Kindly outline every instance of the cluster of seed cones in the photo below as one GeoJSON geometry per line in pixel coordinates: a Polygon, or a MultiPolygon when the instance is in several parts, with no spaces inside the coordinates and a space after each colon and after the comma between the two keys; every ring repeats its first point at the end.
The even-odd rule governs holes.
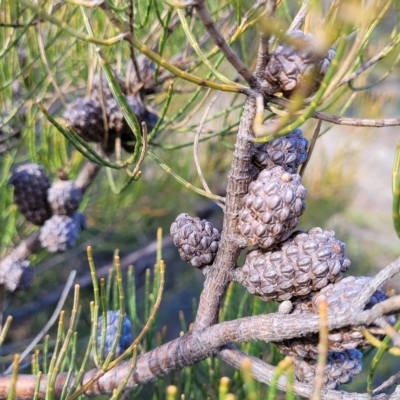
{"type": "MultiPolygon", "coordinates": [[[[341,384],[351,382],[354,376],[360,372],[362,367],[362,354],[359,350],[370,346],[369,342],[364,338],[360,331],[354,328],[342,328],[328,332],[328,360],[324,376],[326,388],[335,389],[341,384]]],[[[328,315],[345,310],[351,310],[356,299],[371,279],[367,277],[356,277],[350,276],[336,283],[328,285],[324,289],[305,299],[297,299],[293,304],[292,314],[298,315],[300,319],[317,315],[319,306],[323,298],[327,300],[328,315]]],[[[318,355],[318,333],[308,336],[275,343],[281,352],[294,358],[295,364],[295,374],[298,380],[313,384],[318,355]]],[[[378,303],[386,299],[386,295],[379,290],[373,294],[365,308],[369,309],[378,303]]],[[[370,326],[367,330],[378,336],[383,333],[376,326],[370,326]]],[[[388,323],[393,324],[395,319],[389,316],[388,323]]]]}
{"type": "MultiPolygon", "coordinates": [[[[104,75],[94,75],[92,91],[90,97],[86,98],[78,98],[75,102],[70,105],[65,114],[65,118],[67,123],[67,127],[71,128],[83,139],[88,142],[93,142],[100,143],[105,152],[110,153],[114,151],[116,137],[120,138],[122,147],[129,152],[133,152],[135,147],[134,142],[135,138],[116,101],[113,96],[110,88],[104,75]]],[[[119,79],[120,87],[131,109],[136,116],[140,124],[145,121],[147,127],[147,131],[150,132],[156,124],[158,117],[147,109],[136,89],[138,82],[136,74],[132,73],[132,68],[127,68],[127,85],[123,79],[119,79]]],[[[150,67],[143,58],[141,65],[141,75],[145,78],[149,73],[150,67]]],[[[143,90],[147,90],[151,92],[149,84],[145,81],[143,90]]]]}
{"type": "MultiPolygon", "coordinates": [[[[42,165],[31,163],[19,166],[13,172],[9,182],[14,188],[14,201],[25,218],[32,223],[41,227],[39,235],[41,246],[50,252],[63,252],[74,246],[80,231],[85,228],[85,217],[77,211],[83,196],[82,189],[76,185],[74,181],[68,179],[61,174],[62,179],[50,185],[49,179],[42,165]]],[[[25,260],[13,259],[7,259],[7,271],[21,271],[21,284],[11,283],[10,287],[20,288],[21,285],[26,289],[29,275],[26,271],[29,266],[29,262],[25,260]]],[[[13,278],[10,282],[17,281],[13,278]]]]}
{"type": "MultiPolygon", "coordinates": [[[[345,254],[346,245],[336,238],[333,231],[314,227],[306,232],[300,231],[293,232],[305,207],[304,201],[307,191],[302,185],[300,177],[297,173],[299,166],[307,160],[308,141],[304,139],[300,130],[295,130],[288,135],[255,147],[252,163],[253,180],[250,184],[248,192],[242,199],[242,207],[238,215],[237,231],[247,240],[248,246],[256,247],[248,252],[243,266],[232,271],[231,279],[241,284],[252,294],[258,296],[265,301],[281,301],[280,312],[297,314],[300,318],[318,314],[318,308],[322,295],[326,297],[330,314],[349,308],[368,282],[369,278],[357,277],[342,278],[351,264],[345,254]]],[[[370,345],[358,330],[348,327],[329,332],[328,351],[328,360],[324,375],[326,388],[334,388],[343,383],[350,382],[355,374],[360,373],[362,353],[358,350],[370,345]]],[[[313,384],[315,376],[318,353],[318,335],[311,335],[276,343],[282,353],[293,357],[295,361],[295,374],[298,380],[313,384]]],[[[378,291],[371,298],[367,308],[385,299],[384,292],[378,291]]],[[[377,334],[381,331],[373,325],[370,330],[377,334]]],[[[285,54],[286,50],[279,49],[280,53],[285,54]]]]}

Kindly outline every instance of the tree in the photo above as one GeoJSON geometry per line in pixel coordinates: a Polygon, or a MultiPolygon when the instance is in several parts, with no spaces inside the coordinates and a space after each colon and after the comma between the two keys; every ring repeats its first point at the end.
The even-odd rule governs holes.
{"type": "MultiPolygon", "coordinates": [[[[37,224],[44,226],[33,232],[11,206],[11,192],[6,183],[11,166],[27,151],[31,159],[53,170],[66,164],[60,173],[61,182],[69,181],[66,172],[75,177],[75,187],[84,194],[101,167],[107,171],[111,189],[118,193],[140,184],[142,167],[152,159],[187,189],[211,199],[224,211],[223,228],[220,235],[210,223],[181,214],[170,229],[182,258],[201,269],[206,277],[193,327],[183,336],[136,355],[142,339],[148,333],[160,302],[165,275],[159,241],[149,319],[126,352],[117,357],[120,336],[123,332],[124,292],[118,256],[116,256],[116,293],[119,293],[119,316],[111,353],[103,357],[106,335],[107,288],[104,280],[98,284],[90,250],[87,251],[93,279],[95,300],[91,308],[91,335],[81,369],[74,364],[80,288],[76,288],[69,329],[63,330],[64,312],[60,313],[58,337],[47,374],[41,374],[39,360],[34,361],[33,375],[19,374],[19,358],[15,356],[13,374],[0,377],[0,398],[75,398],[82,394],[111,394],[118,399],[123,390],[144,384],[214,356],[238,369],[243,368],[257,380],[270,386],[269,394],[273,398],[277,388],[304,397],[353,398],[353,394],[335,390],[338,380],[326,373],[327,362],[348,379],[359,370],[359,353],[349,352],[345,342],[338,345],[331,336],[348,334],[357,340],[350,345],[365,346],[365,340],[381,345],[380,354],[394,341],[390,351],[398,355],[397,325],[391,316],[400,311],[400,296],[388,298],[378,289],[400,270],[399,259],[384,269],[374,279],[341,278],[348,266],[343,244],[328,231],[312,229],[305,233],[292,233],[304,209],[305,189],[300,182],[324,122],[331,124],[380,127],[400,125],[400,119],[361,119],[344,117],[361,90],[369,91],[377,82],[356,87],[354,81],[379,62],[393,62],[400,36],[397,32],[398,20],[389,33],[390,11],[397,10],[397,3],[333,2],[329,4],[304,1],[297,10],[285,2],[259,1],[252,5],[238,2],[207,3],[201,0],[169,3],[151,1],[122,3],[71,0],[66,3],[35,4],[27,0],[3,5],[2,35],[4,43],[2,67],[7,78],[2,93],[5,115],[3,131],[2,290],[26,289],[31,277],[26,261],[40,246],[53,250],[47,237],[52,239],[61,222],[68,232],[62,244],[71,248],[81,225],[74,214],[81,198],[69,211],[62,211],[50,201],[49,183],[43,191],[52,208],[37,224]],[[213,194],[201,169],[199,142],[219,136],[230,150],[227,134],[234,134],[235,145],[224,195],[213,194]],[[184,171],[174,172],[155,148],[160,147],[166,150],[188,145],[174,137],[168,144],[168,134],[190,123],[203,104],[208,104],[200,121],[187,130],[195,130],[193,141],[194,160],[203,190],[182,177],[184,171]],[[221,305],[231,282],[237,281],[265,301],[280,301],[280,311],[218,322],[221,305]],[[276,369],[261,359],[236,349],[237,342],[275,342],[283,353],[294,357],[285,358],[276,369]],[[306,154],[307,145],[298,129],[305,121],[318,120],[306,154]],[[205,124],[222,116],[225,126],[201,137],[205,124]],[[229,107],[209,116],[221,93],[229,107]],[[375,35],[385,40],[385,44],[371,56],[375,35]],[[317,353],[302,356],[294,349],[318,347],[317,353]],[[97,368],[85,370],[85,363],[91,351],[97,368]],[[368,331],[387,334],[386,347],[368,331]],[[242,250],[249,249],[244,266],[236,266],[242,250]],[[125,60],[130,60],[123,77],[117,74],[125,60]],[[16,248],[12,248],[16,235],[26,235],[16,248]],[[175,99],[182,94],[184,99],[173,113],[175,99]],[[301,254],[293,262],[289,250],[301,254]],[[95,60],[102,72],[94,76],[95,60]],[[256,55],[253,37],[260,39],[256,55]],[[350,360],[353,363],[349,372],[343,366],[350,360]],[[81,69],[77,60],[89,62],[81,69]],[[235,112],[241,106],[240,123],[235,112]],[[89,77],[89,86],[79,87],[89,77]],[[36,118],[41,127],[35,132],[36,118]],[[314,35],[299,32],[300,27],[314,35]],[[102,320],[97,319],[102,305],[102,320]]],[[[399,233],[397,161],[394,163],[394,224],[399,233]]],[[[18,178],[10,178],[15,187],[15,199],[27,218],[18,196],[18,178]]],[[[377,393],[398,382],[392,376],[377,393]]],[[[370,379],[367,394],[359,394],[357,398],[367,398],[372,391],[370,379]]],[[[398,394],[382,395],[379,398],[397,398],[398,394]]],[[[11,321],[3,327],[2,339],[11,321]]]]}

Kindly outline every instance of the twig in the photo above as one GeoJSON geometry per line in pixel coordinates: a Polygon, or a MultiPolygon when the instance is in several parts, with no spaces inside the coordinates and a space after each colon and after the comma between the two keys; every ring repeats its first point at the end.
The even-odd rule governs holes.
{"type": "Polygon", "coordinates": [[[397,384],[400,383],[400,372],[397,373],[389,378],[373,391],[373,396],[378,395],[384,392],[384,391],[392,386],[397,384]]]}
{"type": "MultiPolygon", "coordinates": [[[[376,119],[367,119],[353,118],[343,117],[325,113],[324,112],[314,111],[311,115],[312,118],[318,119],[332,123],[338,125],[344,125],[362,127],[376,127],[374,128],[393,126],[400,126],[400,118],[376,119]]],[[[266,94],[269,102],[282,106],[286,108],[290,107],[290,101],[275,96],[266,94]]],[[[304,110],[300,110],[293,114],[296,115],[301,115],[304,110]]]]}
{"type": "Polygon", "coordinates": [[[400,256],[396,261],[392,263],[379,272],[364,288],[362,292],[357,297],[353,304],[353,309],[363,309],[370,299],[375,292],[384,284],[391,278],[395,275],[400,272],[400,256]]]}
{"type": "Polygon", "coordinates": [[[256,79],[246,66],[231,49],[220,32],[219,32],[214,23],[204,3],[204,0],[198,0],[193,4],[199,16],[202,21],[205,28],[215,43],[220,49],[227,59],[236,70],[246,81],[252,87],[256,87],[256,79]]]}
{"type": "Polygon", "coordinates": [[[194,331],[199,331],[204,329],[217,322],[219,308],[222,299],[229,283],[229,272],[235,267],[241,249],[247,245],[238,241],[238,236],[236,232],[237,218],[243,196],[248,192],[248,186],[251,181],[250,171],[251,156],[254,145],[249,141],[254,137],[253,128],[254,121],[256,114],[256,99],[253,97],[248,97],[245,103],[236,141],[234,156],[228,176],[227,192],[226,196],[224,222],[221,241],[219,245],[219,250],[213,265],[206,277],[203,291],[201,295],[196,319],[194,327],[194,331]]]}
{"type": "Polygon", "coordinates": [[[390,43],[383,49],[368,61],[363,64],[355,71],[340,81],[338,87],[339,87],[349,82],[359,76],[363,72],[384,58],[395,48],[400,41],[400,34],[397,34],[394,40],[390,43]]]}
{"type": "MultiPolygon", "coordinates": [[[[320,323],[318,315],[308,315],[300,320],[298,315],[285,315],[276,313],[243,318],[214,325],[201,331],[191,331],[187,334],[146,353],[138,357],[136,367],[129,379],[126,388],[130,388],[143,384],[174,371],[193,365],[218,352],[221,347],[230,343],[238,343],[250,341],[280,341],[320,331],[320,323]]],[[[345,326],[371,325],[378,318],[389,313],[394,313],[400,311],[400,296],[396,296],[378,304],[371,309],[366,311],[352,310],[328,316],[328,330],[336,329],[345,326]]],[[[85,394],[89,396],[110,393],[119,385],[132,365],[130,361],[120,362],[113,370],[104,374],[85,394]]],[[[16,387],[16,399],[26,398],[21,393],[33,393],[36,382],[36,375],[19,375],[16,387]]],[[[323,391],[323,399],[364,399],[369,398],[357,393],[357,397],[352,397],[348,394],[343,395],[335,391],[323,391]],[[331,392],[337,396],[326,396],[331,392]]],[[[11,376],[0,376],[0,398],[4,398],[8,390],[11,380],[11,376]]],[[[60,374],[55,381],[54,396],[59,395],[63,389],[67,374],[60,374]]],[[[299,394],[310,397],[312,393],[309,385],[300,385],[296,383],[293,389],[299,394]]],[[[85,373],[82,381],[83,385],[99,375],[99,370],[93,369],[85,373]]],[[[40,398],[44,398],[46,383],[48,376],[43,375],[41,389],[38,394],[40,398]]],[[[254,359],[253,367],[261,360],[254,359]]],[[[379,399],[389,399],[391,396],[383,396],[379,399]]]]}
{"type": "MultiPolygon", "coordinates": [[[[218,98],[221,92],[218,92],[210,101],[204,113],[197,130],[195,137],[193,149],[194,159],[199,177],[202,183],[204,188],[208,193],[212,194],[212,193],[203,175],[199,159],[198,154],[199,139],[203,128],[207,118],[214,104],[218,98]]],[[[217,202],[222,208],[224,205],[217,201],[217,202]]]]}
{"type": "MultiPolygon", "coordinates": [[[[74,269],[70,274],[64,288],[58,303],[52,315],[48,321],[42,329],[38,334],[25,349],[21,355],[19,361],[20,363],[27,356],[29,355],[31,351],[36,345],[47,333],[56,321],[64,305],[70,290],[73,284],[76,275],[76,271],[74,269]]],[[[4,375],[8,375],[12,372],[13,366],[11,365],[4,373],[4,375]]]]}
{"type": "MultiPolygon", "coordinates": [[[[261,30],[260,34],[258,54],[256,67],[255,74],[257,78],[262,78],[266,66],[269,58],[269,44],[270,34],[268,34],[268,31],[261,26],[261,30]]],[[[267,24],[273,17],[275,13],[276,7],[276,0],[267,0],[266,7],[267,11],[265,20],[267,24]]]]}
{"type": "Polygon", "coordinates": [[[303,164],[300,170],[299,174],[302,178],[303,177],[305,170],[308,164],[312,154],[315,147],[316,142],[319,134],[322,123],[322,122],[323,121],[319,120],[313,134],[309,147],[306,161],[303,164]]]}
{"type": "Polygon", "coordinates": [[[327,361],[328,351],[328,336],[327,315],[328,309],[327,300],[325,296],[321,296],[321,301],[318,308],[318,312],[320,316],[320,328],[319,335],[318,354],[318,358],[316,370],[316,374],[314,384],[314,389],[313,394],[311,400],[321,400],[321,394],[324,383],[324,373],[327,361]]]}
{"type": "MultiPolygon", "coordinates": [[[[140,69],[138,66],[137,60],[135,56],[134,47],[129,42],[129,48],[130,52],[131,60],[133,64],[137,78],[139,85],[142,81],[141,75],[140,73],[140,69]]],[[[133,0],[129,0],[128,7],[129,27],[131,35],[134,36],[134,2],[133,0]]]]}
{"type": "Polygon", "coordinates": [[[289,34],[300,28],[304,21],[306,16],[308,13],[310,7],[311,1],[309,0],[303,0],[302,5],[297,14],[293,20],[287,32],[289,34]]]}

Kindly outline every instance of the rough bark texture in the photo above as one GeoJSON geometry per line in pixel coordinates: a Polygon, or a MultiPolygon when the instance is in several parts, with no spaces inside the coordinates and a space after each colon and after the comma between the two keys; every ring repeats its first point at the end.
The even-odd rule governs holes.
{"type": "Polygon", "coordinates": [[[256,102],[254,97],[248,97],[245,103],[237,137],[233,159],[228,177],[226,200],[223,229],[219,246],[219,250],[213,265],[206,277],[203,291],[201,295],[197,316],[194,327],[195,332],[200,331],[216,323],[220,304],[229,282],[228,274],[234,267],[241,250],[245,245],[239,242],[241,238],[237,235],[236,227],[238,219],[238,215],[241,205],[241,200],[247,192],[251,177],[249,172],[253,148],[253,144],[250,140],[254,137],[253,130],[253,125],[256,112],[256,102]]]}
{"type": "MultiPolygon", "coordinates": [[[[285,315],[277,314],[259,315],[221,323],[196,333],[191,332],[138,357],[136,367],[128,381],[127,388],[131,388],[151,381],[167,374],[195,364],[208,357],[218,355],[221,347],[230,343],[238,343],[252,341],[274,341],[293,338],[319,331],[319,316],[309,316],[300,320],[297,315],[285,315]]],[[[351,325],[355,326],[368,325],[381,316],[400,311],[400,296],[396,296],[376,305],[370,310],[362,311],[346,312],[329,316],[328,321],[329,330],[351,325]]],[[[111,393],[127,375],[131,362],[126,360],[118,365],[99,379],[85,394],[89,396],[111,393]]],[[[37,378],[32,375],[19,375],[16,387],[16,399],[31,399],[37,378]]],[[[11,376],[2,376],[0,380],[0,399],[6,398],[11,384],[11,376]]],[[[57,378],[54,391],[54,396],[59,398],[66,378],[66,374],[60,374],[57,378]]],[[[39,398],[44,398],[46,388],[47,376],[42,376],[39,398]]],[[[87,382],[96,375],[98,370],[94,369],[85,373],[83,383],[87,382]]],[[[309,397],[310,392],[302,390],[309,385],[302,385],[298,386],[299,394],[309,397]]],[[[234,357],[227,357],[227,362],[240,365],[239,361],[235,361],[234,357]]],[[[263,370],[267,375],[261,380],[270,383],[272,378],[269,374],[263,370]]],[[[331,399],[341,398],[332,395],[331,399]]]]}

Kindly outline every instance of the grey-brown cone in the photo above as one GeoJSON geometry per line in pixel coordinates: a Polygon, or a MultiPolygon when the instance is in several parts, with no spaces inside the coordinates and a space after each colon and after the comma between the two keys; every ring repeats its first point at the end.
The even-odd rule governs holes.
{"type": "Polygon", "coordinates": [[[181,213],[172,224],[170,230],[174,244],[178,249],[181,258],[195,267],[200,268],[211,264],[214,260],[217,252],[220,239],[220,233],[213,226],[210,222],[197,218],[193,218],[188,215],[189,214],[181,213]]]}
{"type": "Polygon", "coordinates": [[[80,227],[78,225],[77,221],[73,216],[59,215],[54,214],[50,219],[49,218],[41,228],[39,237],[41,244],[41,246],[50,252],[64,252],[68,249],[73,247],[79,236],[80,227]]]}
{"type": "Polygon", "coordinates": [[[7,257],[1,261],[1,266],[2,276],[0,276],[0,283],[4,285],[9,292],[13,292],[17,290],[25,290],[29,288],[33,280],[34,275],[34,271],[29,262],[30,261],[18,259],[11,257],[7,257]]]}
{"type": "Polygon", "coordinates": [[[64,116],[66,120],[67,126],[71,128],[83,139],[88,142],[102,142],[104,135],[104,125],[102,113],[102,110],[99,104],[93,100],[88,98],[78,99],[69,106],[64,116]]]}
{"type": "MultiPolygon", "coordinates": [[[[328,389],[336,389],[339,385],[352,382],[354,376],[361,372],[362,366],[362,353],[356,350],[348,350],[342,353],[332,352],[328,354],[327,364],[324,371],[324,387],[328,389]]],[[[314,382],[316,371],[317,361],[313,359],[294,359],[295,375],[298,381],[313,384],[314,382]]]]}
{"type": "Polygon", "coordinates": [[[266,249],[277,243],[284,241],[290,236],[290,232],[297,226],[300,217],[305,209],[305,205],[304,201],[307,191],[301,183],[301,179],[299,175],[295,174],[290,174],[278,165],[270,170],[263,170],[258,176],[256,180],[250,183],[248,192],[242,199],[242,208],[239,212],[238,230],[243,236],[247,238],[249,245],[257,245],[262,248],[266,249]]]}
{"type": "Polygon", "coordinates": [[[81,188],[77,186],[73,180],[62,180],[55,183],[49,188],[48,193],[48,201],[52,210],[55,214],[62,215],[72,215],[78,208],[81,202],[83,194],[81,188]]]}
{"type": "MultiPolygon", "coordinates": [[[[105,340],[104,344],[103,357],[105,359],[112,349],[114,340],[118,332],[118,327],[120,315],[120,310],[114,311],[109,310],[107,313],[107,323],[105,340]]],[[[132,334],[132,329],[131,322],[128,316],[125,314],[123,318],[122,326],[121,331],[121,335],[114,352],[112,359],[119,357],[132,343],[133,339],[132,334]]],[[[102,338],[103,322],[103,316],[98,317],[97,342],[97,350],[99,354],[100,352],[101,342],[102,338]]]]}
{"type": "Polygon", "coordinates": [[[336,282],[342,278],[344,272],[348,269],[350,262],[345,256],[345,244],[335,238],[335,232],[318,228],[312,228],[307,233],[300,231],[293,233],[289,239],[274,247],[271,251],[253,250],[247,254],[243,267],[233,270],[233,279],[243,285],[251,294],[259,296],[265,301],[277,300],[282,301],[298,297],[304,297],[327,286],[329,283],[336,282]]]}
{"type": "Polygon", "coordinates": [[[307,158],[308,140],[304,138],[300,129],[296,129],[287,135],[282,137],[277,138],[267,143],[256,144],[256,151],[253,157],[253,163],[260,168],[265,169],[271,169],[278,165],[283,167],[285,171],[292,173],[296,173],[299,166],[305,162],[307,158]]]}
{"type": "Polygon", "coordinates": [[[276,47],[275,51],[271,53],[265,70],[264,77],[271,86],[270,90],[274,93],[281,91],[286,98],[290,97],[295,90],[303,90],[305,96],[309,96],[317,90],[330,65],[330,64],[336,53],[334,48],[330,48],[325,54],[321,54],[317,44],[316,38],[310,34],[304,34],[301,30],[297,30],[288,36],[286,43],[281,44],[276,47]]]}
{"type": "MultiPolygon", "coordinates": [[[[322,296],[326,297],[328,301],[328,312],[333,313],[337,313],[342,310],[353,307],[354,301],[367,284],[371,281],[372,278],[359,276],[350,276],[343,279],[342,281],[335,284],[331,284],[327,286],[318,293],[313,296],[312,302],[316,310],[318,309],[322,296]]],[[[373,295],[364,309],[369,309],[378,303],[384,301],[387,297],[381,290],[377,290],[373,295]]]]}
{"type": "Polygon", "coordinates": [[[27,220],[36,225],[41,225],[52,215],[47,200],[47,191],[50,186],[50,183],[43,167],[37,164],[31,163],[20,166],[14,170],[8,182],[14,186],[14,200],[21,212],[27,220]]]}
{"type": "MultiPolygon", "coordinates": [[[[299,299],[294,302],[292,314],[298,314],[300,318],[304,318],[308,315],[317,315],[319,306],[322,296],[326,297],[328,308],[328,314],[338,313],[352,306],[357,296],[371,279],[367,277],[355,277],[351,276],[343,279],[339,282],[327,286],[319,292],[314,294],[312,298],[308,298],[303,300],[299,299]]],[[[371,345],[364,337],[360,331],[355,328],[351,328],[345,327],[328,332],[328,350],[336,352],[343,352],[347,350],[365,348],[371,345]]],[[[318,358],[318,334],[303,337],[287,340],[277,343],[276,344],[282,353],[293,357],[310,358],[318,358]]],[[[376,304],[383,301],[388,297],[380,290],[377,290],[372,296],[365,308],[367,309],[371,308],[376,304]]],[[[371,326],[368,328],[370,332],[381,337],[382,333],[378,328],[371,326]]],[[[388,323],[394,324],[394,317],[388,317],[388,323]]]]}

